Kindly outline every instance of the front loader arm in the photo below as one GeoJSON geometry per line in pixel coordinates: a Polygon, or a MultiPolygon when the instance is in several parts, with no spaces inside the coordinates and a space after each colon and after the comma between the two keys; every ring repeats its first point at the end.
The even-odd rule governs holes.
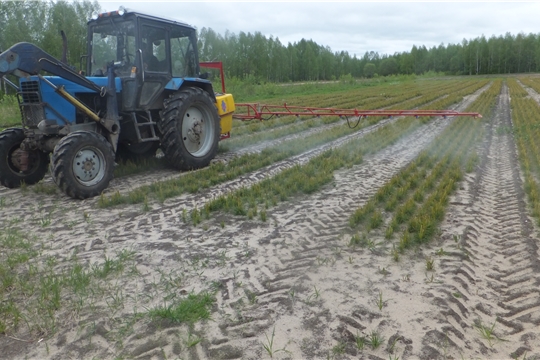
{"type": "Polygon", "coordinates": [[[31,75],[38,75],[41,71],[45,71],[97,92],[104,95],[107,89],[101,88],[91,81],[75,72],[59,60],[55,58],[37,46],[30,43],[22,42],[13,46],[0,54],[0,78],[5,75],[9,74],[13,74],[19,77],[31,75]]]}
{"type": "Polygon", "coordinates": [[[78,74],[60,61],[33,44],[23,42],[17,44],[0,54],[0,80],[4,75],[11,74],[21,77],[26,77],[32,75],[37,75],[50,86],[61,96],[92,119],[102,125],[108,132],[108,139],[116,152],[117,143],[120,129],[115,84],[114,78],[115,76],[114,70],[115,64],[112,63],[108,65],[108,87],[99,87],[97,84],[78,74]],[[41,71],[45,71],[79,85],[94,91],[102,96],[107,96],[107,112],[105,117],[101,118],[85,105],[69,94],[64,88],[64,86],[57,86],[39,74],[41,71]]]}

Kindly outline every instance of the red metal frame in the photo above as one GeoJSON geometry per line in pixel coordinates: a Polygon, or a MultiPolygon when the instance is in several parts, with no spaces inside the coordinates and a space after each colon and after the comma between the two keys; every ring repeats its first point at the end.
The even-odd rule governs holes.
{"type": "Polygon", "coordinates": [[[235,113],[232,117],[242,120],[251,120],[255,119],[262,120],[266,117],[275,116],[335,116],[345,117],[394,116],[441,116],[445,117],[450,116],[471,116],[475,118],[482,118],[481,114],[470,112],[459,112],[451,110],[369,110],[347,109],[322,108],[294,106],[288,106],[286,103],[282,105],[263,105],[255,103],[235,103],[237,110],[242,109],[246,110],[239,113],[235,113]]]}
{"type": "Polygon", "coordinates": [[[222,92],[225,93],[226,93],[225,86],[224,73],[223,66],[222,62],[200,62],[200,67],[207,68],[211,68],[218,69],[220,70],[220,74],[222,87],[222,92]]]}
{"type": "MultiPolygon", "coordinates": [[[[256,103],[235,103],[237,110],[244,109],[240,114],[236,113],[232,116],[243,121],[256,119],[263,120],[267,117],[276,116],[329,116],[352,117],[385,116],[413,116],[417,117],[422,116],[441,116],[445,117],[452,116],[470,116],[476,118],[482,118],[482,114],[469,112],[459,112],[451,110],[369,110],[347,109],[322,108],[294,106],[288,106],[286,103],[282,105],[263,105],[256,103]]],[[[199,67],[219,69],[221,78],[222,92],[226,94],[223,65],[222,62],[201,62],[199,67]]]]}

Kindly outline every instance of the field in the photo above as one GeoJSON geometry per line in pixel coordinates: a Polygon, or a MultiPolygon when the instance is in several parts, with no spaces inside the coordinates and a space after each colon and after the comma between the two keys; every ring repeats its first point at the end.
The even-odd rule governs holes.
{"type": "Polygon", "coordinates": [[[76,202],[58,191],[49,176],[36,185],[13,189],[0,188],[0,358],[193,359],[540,359],[540,254],[538,248],[540,209],[540,77],[499,77],[397,78],[393,81],[295,86],[267,89],[263,103],[367,109],[451,109],[483,113],[483,118],[421,118],[407,117],[354,119],[285,117],[233,124],[232,138],[221,142],[219,154],[208,168],[182,173],[169,169],[161,158],[118,165],[112,185],[100,197],[76,202]]]}

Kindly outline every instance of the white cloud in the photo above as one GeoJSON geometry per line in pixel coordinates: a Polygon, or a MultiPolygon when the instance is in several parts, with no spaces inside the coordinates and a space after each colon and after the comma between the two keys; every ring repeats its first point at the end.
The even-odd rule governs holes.
{"type": "MultiPolygon", "coordinates": [[[[460,43],[463,38],[470,39],[483,35],[488,38],[493,35],[499,36],[509,32],[516,36],[519,32],[530,33],[539,33],[538,14],[540,14],[540,3],[496,2],[448,2],[444,3],[428,2],[380,2],[376,3],[362,2],[204,2],[163,2],[131,1],[128,6],[136,10],[179,20],[200,28],[207,27],[221,34],[228,30],[236,34],[242,32],[260,32],[267,37],[271,36],[279,38],[283,44],[298,42],[303,38],[312,40],[323,46],[330,46],[334,52],[343,50],[361,57],[367,50],[390,54],[395,52],[410,51],[413,45],[437,46],[441,43],[460,43]]],[[[114,10],[125,3],[117,1],[99,1],[104,10],[114,10]]]]}

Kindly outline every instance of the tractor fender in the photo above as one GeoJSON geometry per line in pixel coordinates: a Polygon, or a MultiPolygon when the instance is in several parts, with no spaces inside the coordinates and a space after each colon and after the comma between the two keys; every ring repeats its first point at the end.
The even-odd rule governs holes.
{"type": "Polygon", "coordinates": [[[183,90],[187,88],[197,87],[203,90],[208,93],[214,102],[216,101],[215,94],[213,90],[212,83],[208,80],[197,78],[174,78],[169,81],[165,87],[165,89],[174,91],[183,90]]]}

